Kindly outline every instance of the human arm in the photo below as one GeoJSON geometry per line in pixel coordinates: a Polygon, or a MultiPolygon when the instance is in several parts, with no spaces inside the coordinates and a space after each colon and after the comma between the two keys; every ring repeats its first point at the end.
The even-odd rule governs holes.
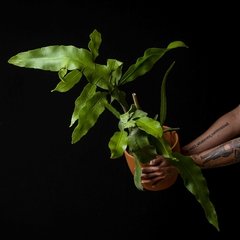
{"type": "Polygon", "coordinates": [[[232,110],[226,113],[219,118],[204,132],[199,136],[189,143],[182,148],[182,153],[183,153],[187,155],[196,154],[207,150],[208,149],[215,147],[230,140],[239,135],[240,135],[240,105],[239,105],[232,110]]]}
{"type": "Polygon", "coordinates": [[[213,168],[220,167],[233,164],[240,162],[240,137],[238,137],[221,144],[215,147],[209,149],[205,151],[199,153],[193,154],[191,156],[193,160],[199,167],[204,168],[213,168]]]}
{"type": "MultiPolygon", "coordinates": [[[[214,122],[205,132],[185,146],[181,150],[182,154],[186,155],[191,156],[193,160],[196,164],[202,168],[214,168],[229,165],[240,162],[240,137],[236,137],[240,135],[240,105],[223,115],[214,122]]],[[[158,156],[150,162],[150,166],[142,167],[142,181],[145,182],[155,184],[159,181],[163,180],[166,175],[171,171],[170,164],[166,158],[165,160],[162,156],[158,156]]]]}
{"type": "Polygon", "coordinates": [[[236,136],[240,136],[240,105],[239,105],[219,118],[202,134],[198,137],[182,148],[182,154],[191,156],[195,163],[202,168],[208,168],[221,167],[227,165],[233,164],[239,162],[240,142],[240,138],[236,136]]]}

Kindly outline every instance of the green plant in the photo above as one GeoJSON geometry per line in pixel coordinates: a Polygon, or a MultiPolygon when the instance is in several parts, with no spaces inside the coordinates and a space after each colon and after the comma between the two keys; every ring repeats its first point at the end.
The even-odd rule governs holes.
{"type": "Polygon", "coordinates": [[[69,46],[59,45],[48,46],[19,53],[9,59],[9,63],[20,67],[31,68],[57,72],[60,81],[52,91],[65,92],[69,91],[80,81],[87,81],[81,92],[75,101],[75,106],[71,118],[70,127],[75,126],[72,133],[72,142],[73,144],[81,140],[96,123],[100,115],[107,109],[119,120],[118,129],[112,136],[109,141],[109,147],[111,154],[110,158],[116,158],[121,157],[127,148],[135,158],[136,168],[134,176],[134,183],[139,190],[143,190],[141,183],[141,169],[140,164],[145,163],[154,158],[157,154],[161,154],[177,167],[182,178],[185,186],[196,198],[203,208],[207,220],[219,231],[217,215],[214,206],[209,198],[209,192],[206,181],[199,167],[193,161],[190,157],[185,156],[178,152],[173,152],[169,144],[163,137],[164,131],[171,131],[176,129],[170,127],[166,129],[162,129],[166,118],[167,103],[166,98],[166,81],[169,73],[174,65],[174,60],[165,73],[161,85],[161,92],[160,113],[153,118],[140,108],[135,94],[133,94],[133,102],[129,105],[126,99],[127,94],[120,87],[135,80],[150,71],[157,61],[162,58],[165,54],[173,49],[181,47],[188,47],[183,41],[173,41],[165,48],[149,48],[145,50],[144,55],[140,57],[123,73],[123,62],[113,59],[108,59],[106,65],[97,63],[96,60],[99,54],[99,50],[102,40],[101,34],[95,29],[90,35],[90,40],[88,45],[88,49],[80,48],[70,45],[69,46]]]}

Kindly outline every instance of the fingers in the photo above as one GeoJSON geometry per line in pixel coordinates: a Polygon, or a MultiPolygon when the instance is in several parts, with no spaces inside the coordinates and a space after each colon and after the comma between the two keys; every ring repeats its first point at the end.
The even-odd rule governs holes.
{"type": "Polygon", "coordinates": [[[158,168],[154,171],[144,173],[143,172],[141,176],[143,180],[151,179],[157,177],[165,177],[166,175],[166,171],[167,173],[166,169],[160,168],[158,168]]]}
{"type": "Polygon", "coordinates": [[[156,165],[164,167],[164,166],[168,166],[170,165],[167,159],[162,156],[158,155],[160,156],[156,156],[156,158],[150,161],[149,164],[152,166],[156,166],[156,165]]]}
{"type": "Polygon", "coordinates": [[[174,171],[175,171],[175,167],[169,166],[167,167],[157,167],[153,168],[153,167],[148,169],[149,171],[142,172],[141,178],[143,179],[141,180],[148,181],[152,181],[153,178],[155,178],[159,177],[164,178],[169,175],[174,171]]]}
{"type": "Polygon", "coordinates": [[[143,174],[147,173],[156,172],[160,170],[165,167],[169,167],[170,165],[168,161],[168,160],[161,156],[157,156],[157,157],[149,162],[149,164],[142,166],[142,172],[143,174]]]}
{"type": "Polygon", "coordinates": [[[162,156],[156,156],[156,158],[150,161],[149,164],[142,166],[142,172],[141,179],[143,184],[150,184],[153,186],[157,184],[161,181],[163,181],[167,178],[170,178],[172,175],[176,173],[176,168],[169,163],[169,161],[162,156]]]}
{"type": "Polygon", "coordinates": [[[151,184],[151,186],[153,186],[164,180],[166,178],[163,176],[158,176],[160,177],[156,177],[152,179],[142,180],[142,184],[151,184]]]}
{"type": "Polygon", "coordinates": [[[173,166],[168,166],[170,167],[162,168],[159,171],[150,173],[148,174],[142,174],[141,179],[142,184],[150,184],[153,188],[156,185],[161,184],[161,182],[170,181],[174,178],[175,180],[176,172],[176,168],[173,166]]]}

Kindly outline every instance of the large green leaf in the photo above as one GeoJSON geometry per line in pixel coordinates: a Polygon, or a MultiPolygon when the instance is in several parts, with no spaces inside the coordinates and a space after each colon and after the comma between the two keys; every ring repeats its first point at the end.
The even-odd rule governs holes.
{"type": "Polygon", "coordinates": [[[201,169],[194,162],[191,157],[185,156],[180,153],[174,151],[173,155],[180,161],[172,161],[173,164],[177,167],[184,182],[185,187],[193,194],[204,210],[207,220],[218,230],[219,230],[217,214],[216,213],[215,208],[209,197],[209,192],[206,180],[203,175],[201,169]]]}
{"type": "Polygon", "coordinates": [[[143,75],[150,71],[156,62],[164,56],[169,50],[180,47],[187,47],[184,42],[180,41],[174,41],[167,46],[167,48],[150,48],[146,49],[143,56],[138,58],[135,64],[132,64],[124,74],[120,80],[120,84],[125,84],[128,82],[130,82],[143,75]]]}
{"type": "Polygon", "coordinates": [[[71,45],[67,46],[61,45],[52,45],[54,46],[49,46],[21,52],[12,57],[8,61],[8,63],[21,67],[39,69],[49,71],[58,71],[63,68],[70,70],[78,69],[81,70],[85,68],[93,65],[93,61],[91,52],[85,49],[76,47],[71,45]]]}
{"type": "Polygon", "coordinates": [[[155,63],[164,55],[167,50],[168,49],[160,48],[150,48],[146,50],[145,49],[144,55],[141,57],[137,59],[136,63],[131,65],[123,75],[120,81],[120,84],[125,84],[134,80],[140,76],[144,75],[146,73],[151,70],[155,63]]]}
{"type": "Polygon", "coordinates": [[[105,105],[107,93],[103,92],[96,92],[95,95],[87,100],[84,106],[79,113],[78,123],[73,132],[72,133],[72,142],[73,144],[79,141],[83,136],[87,134],[90,129],[94,126],[97,121],[99,117],[105,109],[105,105]]]}

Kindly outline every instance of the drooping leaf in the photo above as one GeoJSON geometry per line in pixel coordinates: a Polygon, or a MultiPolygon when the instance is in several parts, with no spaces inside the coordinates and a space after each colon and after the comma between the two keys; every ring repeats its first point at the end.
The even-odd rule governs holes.
{"type": "Polygon", "coordinates": [[[185,187],[194,195],[196,199],[201,205],[205,213],[205,215],[210,224],[212,224],[219,231],[219,227],[218,220],[215,208],[209,197],[209,191],[206,180],[202,173],[201,169],[195,164],[191,157],[185,156],[180,153],[174,151],[173,155],[180,161],[172,161],[172,162],[179,170],[181,176],[183,180],[185,187]]]}
{"type": "Polygon", "coordinates": [[[134,179],[134,183],[137,189],[142,191],[144,190],[143,186],[141,182],[141,178],[142,172],[141,165],[138,159],[137,160],[137,156],[133,153],[135,164],[134,179]]]}
{"type": "Polygon", "coordinates": [[[125,131],[118,131],[114,133],[114,134],[111,138],[108,145],[111,152],[111,154],[110,158],[117,158],[122,156],[127,147],[128,137],[128,133],[125,131]]]}
{"type": "Polygon", "coordinates": [[[73,144],[79,141],[83,136],[87,134],[90,129],[94,126],[98,119],[105,109],[105,102],[108,100],[106,99],[107,93],[105,92],[96,92],[92,97],[88,99],[83,107],[79,113],[78,123],[76,127],[74,129],[72,133],[72,142],[73,144]]]}

